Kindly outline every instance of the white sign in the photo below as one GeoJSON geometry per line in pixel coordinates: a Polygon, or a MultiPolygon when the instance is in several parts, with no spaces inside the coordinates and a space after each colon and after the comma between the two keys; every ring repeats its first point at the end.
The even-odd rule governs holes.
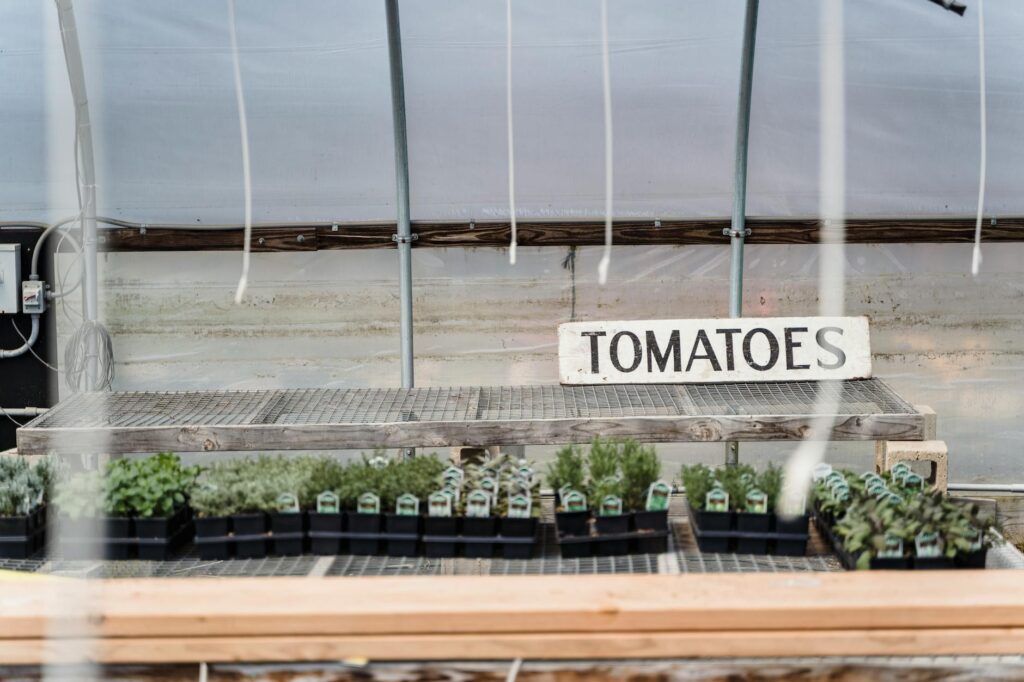
{"type": "Polygon", "coordinates": [[[576,322],[559,325],[560,382],[566,384],[687,383],[757,381],[851,379],[871,377],[871,356],[867,317],[807,317],[803,318],[761,318],[576,322]]]}

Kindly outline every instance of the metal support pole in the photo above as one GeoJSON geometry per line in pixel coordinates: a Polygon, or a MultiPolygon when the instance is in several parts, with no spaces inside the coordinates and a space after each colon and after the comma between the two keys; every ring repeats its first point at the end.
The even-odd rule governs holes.
{"type": "MultiPolygon", "coordinates": [[[[76,139],[75,162],[80,179],[82,222],[83,272],[83,314],[85,323],[95,323],[98,319],[98,275],[95,168],[91,124],[83,65],[72,0],[56,0],[65,59],[75,108],[76,139]]],[[[86,353],[85,389],[89,391],[96,390],[99,384],[97,354],[95,343],[91,341],[86,353]]]]}
{"type": "Polygon", "coordinates": [[[397,234],[392,237],[397,243],[399,258],[401,353],[401,379],[403,388],[414,387],[412,293],[411,246],[415,238],[411,232],[409,202],[409,184],[407,134],[402,53],[398,0],[385,0],[386,6],[389,63],[390,71],[397,199],[397,234]]]}
{"type": "MultiPolygon", "coordinates": [[[[731,241],[730,296],[730,317],[736,318],[742,316],[743,268],[745,238],[749,232],[745,224],[748,144],[756,33],[758,0],[747,0],[744,25],[735,145],[734,197],[731,225],[725,232],[731,241]]],[[[731,441],[726,444],[726,465],[737,465],[739,460],[738,442],[731,441]]]]}

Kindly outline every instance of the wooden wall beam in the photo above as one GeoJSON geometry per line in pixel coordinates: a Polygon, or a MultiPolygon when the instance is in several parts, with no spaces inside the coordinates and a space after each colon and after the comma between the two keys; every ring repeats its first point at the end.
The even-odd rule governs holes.
{"type": "MultiPolygon", "coordinates": [[[[395,225],[390,223],[280,224],[254,226],[252,249],[258,251],[292,251],[394,248],[395,225]]],[[[145,231],[123,224],[102,230],[101,249],[108,251],[188,251],[241,249],[243,229],[237,226],[193,226],[147,225],[145,231]]],[[[974,218],[880,218],[876,219],[852,218],[847,221],[847,243],[969,243],[974,240],[974,218]]],[[[621,245],[725,245],[730,239],[721,233],[730,220],[723,218],[686,220],[623,220],[614,222],[614,243],[621,245]]],[[[468,222],[414,221],[413,231],[417,238],[414,247],[505,247],[510,241],[510,224],[504,221],[468,222]]],[[[525,221],[517,223],[519,246],[586,246],[604,244],[604,222],[599,220],[583,221],[525,221]]],[[[821,224],[817,219],[781,218],[751,218],[746,222],[752,233],[747,241],[752,244],[814,244],[820,242],[821,224]]],[[[1024,241],[1024,216],[984,221],[982,237],[984,242],[1007,242],[1024,241]]]]}

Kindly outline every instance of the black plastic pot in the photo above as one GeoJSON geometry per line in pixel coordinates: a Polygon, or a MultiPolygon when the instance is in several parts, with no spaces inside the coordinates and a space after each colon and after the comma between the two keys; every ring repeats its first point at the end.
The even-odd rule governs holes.
{"type": "Polygon", "coordinates": [[[351,511],[346,513],[346,519],[349,535],[349,552],[354,555],[376,555],[380,553],[380,533],[382,525],[382,514],[368,514],[351,511]]]}
{"type": "Polygon", "coordinates": [[[458,534],[458,517],[447,517],[427,516],[423,518],[424,554],[430,558],[447,558],[456,556],[458,547],[457,538],[458,534]]]}
{"type": "Polygon", "coordinates": [[[397,538],[390,537],[386,539],[386,552],[388,556],[397,557],[415,556],[417,552],[421,516],[414,516],[391,514],[385,514],[385,535],[403,535],[409,537],[397,538]]]}
{"type": "Polygon", "coordinates": [[[221,560],[230,558],[234,544],[229,536],[231,524],[230,517],[206,517],[194,519],[196,539],[196,547],[201,559],[208,560],[221,560]]]}
{"type": "Polygon", "coordinates": [[[955,563],[953,558],[943,556],[937,557],[921,558],[914,556],[911,567],[915,570],[941,570],[954,568],[955,563]]]}
{"type": "Polygon", "coordinates": [[[668,510],[662,511],[638,511],[634,513],[634,527],[638,530],[668,531],[668,510]]]}
{"type": "Polygon", "coordinates": [[[555,512],[557,530],[560,535],[577,536],[585,536],[590,534],[590,529],[589,524],[590,514],[589,510],[575,512],[555,512]]]}
{"type": "Polygon", "coordinates": [[[629,538],[631,515],[627,514],[609,516],[596,516],[594,525],[597,535],[592,538],[595,552],[598,556],[617,556],[629,553],[630,538],[629,538]]]}
{"type": "Polygon", "coordinates": [[[503,558],[510,559],[529,559],[533,554],[536,546],[538,523],[538,518],[512,518],[502,517],[499,521],[499,534],[503,540],[501,545],[503,558]],[[508,539],[530,539],[530,542],[509,542],[508,539]]]}
{"type": "Polygon", "coordinates": [[[562,558],[582,558],[591,557],[595,554],[593,544],[590,538],[585,536],[568,536],[559,539],[559,545],[562,558]]]}
{"type": "Polygon", "coordinates": [[[259,513],[232,515],[231,519],[234,541],[235,557],[240,558],[265,558],[268,553],[268,538],[266,534],[268,529],[267,514],[259,513]]]}
{"type": "Polygon", "coordinates": [[[306,516],[304,512],[278,512],[270,514],[270,522],[272,549],[273,555],[292,556],[297,556],[303,553],[305,542],[306,516]]]}
{"type": "Polygon", "coordinates": [[[743,554],[768,554],[769,539],[765,537],[742,537],[742,533],[761,534],[769,534],[773,518],[770,514],[739,512],[735,514],[737,535],[736,542],[736,552],[743,554]]]}
{"type": "Polygon", "coordinates": [[[983,547],[975,552],[965,553],[960,553],[956,555],[954,562],[957,568],[980,569],[985,569],[987,553],[987,548],[983,547]]]}
{"type": "MultiPolygon", "coordinates": [[[[497,531],[497,517],[462,517],[462,538],[495,538],[497,531]]],[[[489,558],[494,556],[494,542],[478,541],[464,541],[464,555],[468,558],[489,558]]]]}
{"type": "Polygon", "coordinates": [[[0,518],[0,558],[22,559],[31,557],[45,545],[45,519],[43,508],[38,508],[28,515],[22,516],[0,518]]]}
{"type": "Polygon", "coordinates": [[[134,522],[134,533],[137,539],[138,559],[160,561],[166,560],[187,541],[192,532],[191,521],[191,510],[185,506],[181,506],[172,515],[164,517],[135,517],[134,522]]]}
{"type": "Polygon", "coordinates": [[[312,511],[307,514],[308,519],[310,543],[310,549],[313,554],[320,555],[336,555],[341,553],[344,547],[344,539],[341,535],[344,530],[344,513],[321,513],[312,511]]]}
{"type": "Polygon", "coordinates": [[[695,519],[697,526],[704,531],[728,531],[733,529],[735,513],[731,512],[721,512],[699,511],[695,509],[690,505],[689,510],[690,516],[695,519]]]}

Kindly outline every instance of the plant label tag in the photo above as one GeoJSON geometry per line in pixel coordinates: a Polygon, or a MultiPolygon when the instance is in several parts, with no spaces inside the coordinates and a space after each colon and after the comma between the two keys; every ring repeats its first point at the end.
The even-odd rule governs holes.
{"type": "Polygon", "coordinates": [[[915,473],[908,473],[903,479],[903,484],[906,488],[923,490],[925,487],[925,482],[923,477],[915,473]]]}
{"type": "Polygon", "coordinates": [[[878,558],[895,559],[902,558],[904,554],[903,543],[903,539],[887,533],[884,538],[884,544],[882,549],[878,551],[878,558]]]}
{"type": "Polygon", "coordinates": [[[844,380],[870,377],[872,369],[868,318],[864,317],[799,317],[749,318],[572,322],[559,325],[559,373],[562,384],[716,383],[747,381],[844,380]]]}
{"type": "Polygon", "coordinates": [[[326,491],[317,496],[317,513],[330,514],[338,513],[340,505],[338,496],[334,493],[330,491],[326,491]]]}
{"type": "Polygon", "coordinates": [[[406,493],[399,496],[396,501],[395,514],[401,516],[415,516],[419,514],[419,508],[420,502],[418,498],[410,493],[406,493]]]}
{"type": "Polygon", "coordinates": [[[528,485],[531,485],[533,480],[533,473],[532,469],[528,466],[520,466],[517,471],[517,477],[528,485]]]}
{"type": "Polygon", "coordinates": [[[564,508],[568,512],[583,512],[587,510],[587,501],[585,496],[582,492],[574,490],[569,490],[561,497],[564,508]]]}
{"type": "Polygon", "coordinates": [[[655,512],[668,510],[670,499],[671,487],[666,481],[655,481],[648,488],[645,504],[645,510],[655,512]]]}
{"type": "Polygon", "coordinates": [[[936,532],[928,532],[922,531],[915,537],[915,550],[917,558],[937,558],[941,556],[942,552],[942,547],[940,541],[940,535],[936,532]]]}
{"type": "Polygon", "coordinates": [[[363,514],[380,514],[380,500],[379,496],[371,492],[366,492],[359,496],[357,502],[357,512],[363,514]]]}
{"type": "Polygon", "coordinates": [[[623,506],[622,499],[615,495],[607,495],[602,498],[599,508],[599,514],[602,516],[614,516],[621,515],[623,506]]]}
{"type": "Polygon", "coordinates": [[[482,517],[489,517],[491,506],[491,493],[485,490],[479,488],[472,491],[467,495],[466,508],[466,516],[475,518],[482,517]]]}
{"type": "Polygon", "coordinates": [[[388,461],[385,457],[381,456],[376,456],[368,460],[371,466],[376,469],[382,469],[387,467],[388,461]]]}
{"type": "Polygon", "coordinates": [[[768,499],[766,493],[756,489],[748,492],[746,496],[745,504],[745,511],[749,513],[766,514],[768,510],[768,499]]]}
{"type": "Polygon", "coordinates": [[[729,494],[724,490],[720,488],[714,488],[706,494],[705,501],[705,511],[714,512],[727,512],[729,507],[729,494]]]}
{"type": "Polygon", "coordinates": [[[453,482],[446,482],[443,491],[449,494],[452,499],[454,504],[457,505],[461,498],[461,488],[453,482]]]}
{"type": "Polygon", "coordinates": [[[833,473],[833,467],[827,463],[818,463],[812,470],[812,482],[820,482],[833,473]]]}
{"type": "Polygon", "coordinates": [[[428,515],[434,517],[452,517],[452,504],[453,500],[449,491],[438,491],[430,495],[428,499],[428,515]]]}
{"type": "Polygon", "coordinates": [[[866,491],[869,495],[876,496],[883,491],[887,491],[887,487],[885,483],[882,479],[878,479],[870,481],[866,487],[866,491]]]}
{"type": "Polygon", "coordinates": [[[892,477],[901,479],[911,472],[910,466],[903,462],[898,462],[889,469],[889,472],[892,477]]]}
{"type": "Polygon", "coordinates": [[[837,484],[845,484],[846,481],[843,475],[840,472],[834,471],[832,473],[828,474],[824,480],[825,484],[830,488],[831,488],[837,484]]]}
{"type": "Polygon", "coordinates": [[[532,501],[531,496],[521,494],[514,494],[509,496],[508,517],[510,518],[527,519],[531,517],[532,507],[532,501]]]}
{"type": "Polygon", "coordinates": [[[297,494],[285,492],[279,495],[276,501],[277,511],[281,513],[299,513],[300,509],[297,494]]]}
{"type": "Polygon", "coordinates": [[[479,487],[487,492],[491,495],[492,502],[497,502],[498,484],[496,478],[488,476],[480,479],[479,487]]]}
{"type": "Polygon", "coordinates": [[[453,482],[461,484],[464,479],[465,473],[461,468],[454,466],[448,466],[443,473],[443,479],[445,483],[453,482]]]}

